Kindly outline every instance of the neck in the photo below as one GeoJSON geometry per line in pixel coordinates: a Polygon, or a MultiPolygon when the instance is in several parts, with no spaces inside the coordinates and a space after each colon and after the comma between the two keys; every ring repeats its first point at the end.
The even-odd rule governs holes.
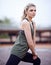
{"type": "Polygon", "coordinates": [[[32,18],[29,17],[25,17],[30,21],[28,22],[32,22],[32,18]]]}

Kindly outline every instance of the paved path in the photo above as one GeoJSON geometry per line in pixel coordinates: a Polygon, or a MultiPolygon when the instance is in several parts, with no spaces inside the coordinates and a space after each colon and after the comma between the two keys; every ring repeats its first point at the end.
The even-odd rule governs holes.
{"type": "MultiPolygon", "coordinates": [[[[35,50],[36,48],[36,52],[41,59],[41,65],[51,65],[51,44],[37,44],[35,50]]],[[[13,45],[8,44],[10,45],[4,45],[6,44],[2,45],[0,43],[0,65],[5,65],[5,64],[9,57],[12,46],[13,45]]],[[[28,63],[26,63],[21,61],[19,64],[20,65],[32,65],[34,64],[28,63]]],[[[29,52],[30,52],[30,51],[29,50],[29,52]]]]}

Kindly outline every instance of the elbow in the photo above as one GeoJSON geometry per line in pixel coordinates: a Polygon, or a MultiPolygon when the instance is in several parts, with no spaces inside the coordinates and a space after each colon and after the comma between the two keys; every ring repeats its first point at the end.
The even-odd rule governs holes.
{"type": "Polygon", "coordinates": [[[32,43],[27,44],[30,46],[28,47],[33,47],[35,45],[32,43]]]}

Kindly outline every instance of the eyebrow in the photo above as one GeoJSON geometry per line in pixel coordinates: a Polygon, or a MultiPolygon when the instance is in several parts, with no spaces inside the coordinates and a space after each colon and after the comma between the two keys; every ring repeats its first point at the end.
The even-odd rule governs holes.
{"type": "Polygon", "coordinates": [[[30,11],[35,11],[37,10],[30,9],[30,11]]]}

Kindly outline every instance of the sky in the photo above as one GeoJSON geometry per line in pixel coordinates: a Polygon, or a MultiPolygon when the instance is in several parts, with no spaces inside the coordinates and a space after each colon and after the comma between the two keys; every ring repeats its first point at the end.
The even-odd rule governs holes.
{"type": "Polygon", "coordinates": [[[36,14],[35,18],[33,19],[36,23],[36,25],[42,27],[46,27],[51,26],[51,0],[0,0],[0,19],[2,19],[6,17],[10,18],[12,21],[13,25],[19,24],[17,25],[19,25],[21,18],[21,17],[23,13],[24,7],[29,3],[34,3],[36,6],[37,11],[36,14]]]}

